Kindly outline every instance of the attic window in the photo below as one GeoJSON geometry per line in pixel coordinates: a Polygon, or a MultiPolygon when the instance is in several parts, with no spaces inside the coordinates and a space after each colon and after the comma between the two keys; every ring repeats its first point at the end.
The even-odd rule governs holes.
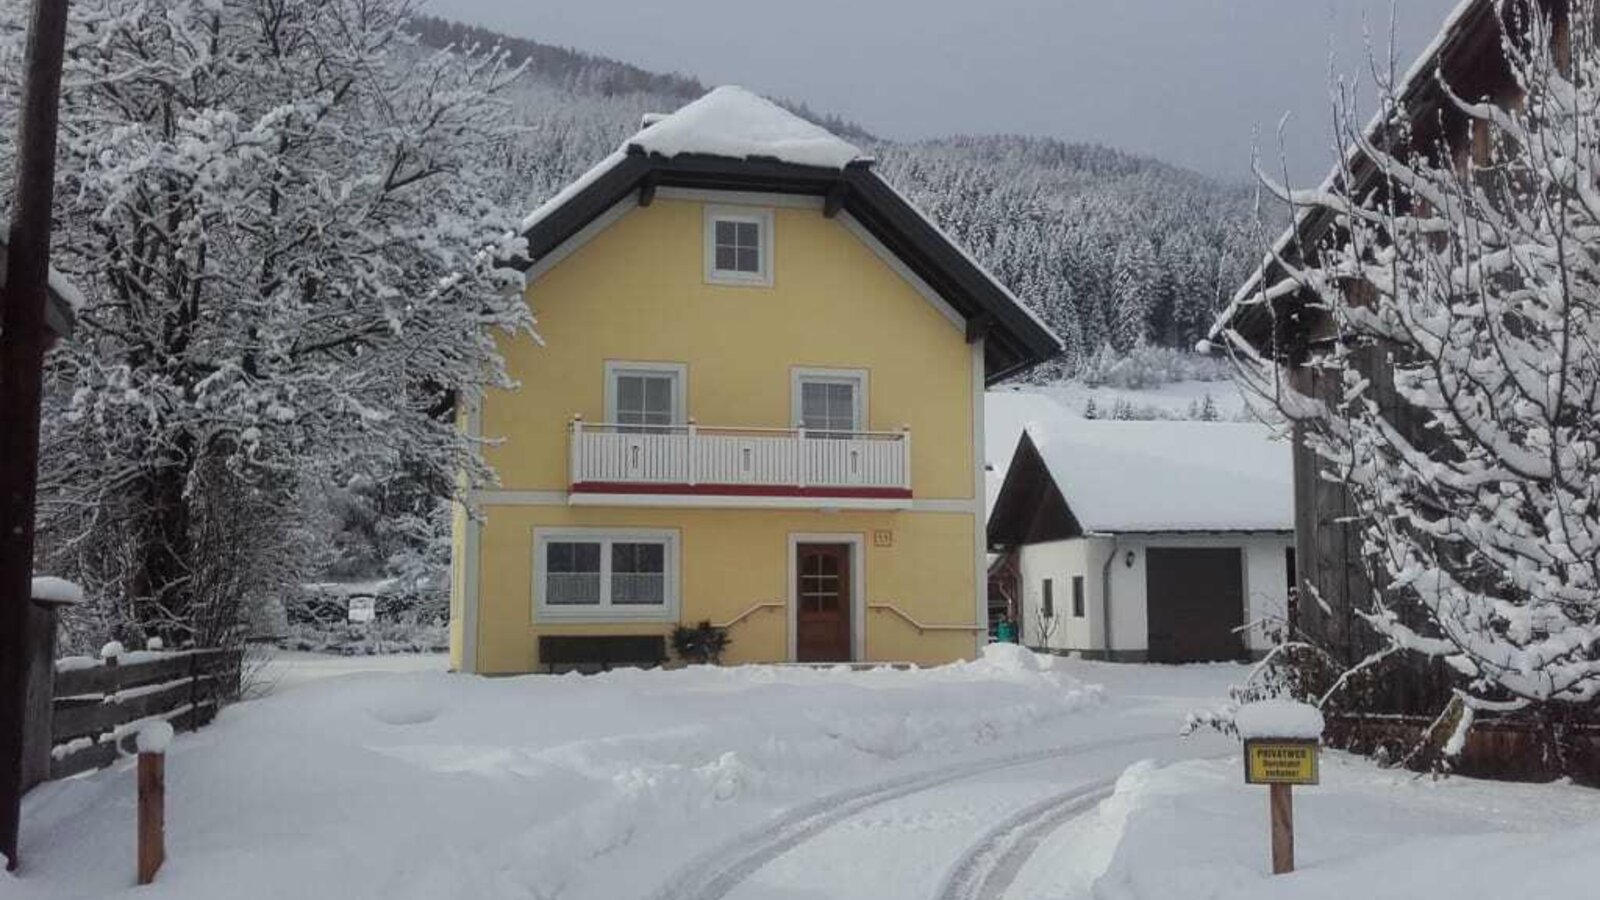
{"type": "Polygon", "coordinates": [[[714,283],[772,286],[772,274],[772,214],[770,210],[738,210],[708,207],[706,221],[706,281],[714,283]]]}

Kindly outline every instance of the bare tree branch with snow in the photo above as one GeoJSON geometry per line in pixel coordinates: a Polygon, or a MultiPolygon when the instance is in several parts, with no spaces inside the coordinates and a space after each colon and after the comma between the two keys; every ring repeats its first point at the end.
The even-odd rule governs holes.
{"type": "MultiPolygon", "coordinates": [[[[238,626],[232,608],[279,590],[298,577],[293,554],[303,491],[374,456],[402,460],[447,495],[460,471],[487,477],[475,448],[454,428],[456,401],[506,379],[494,352],[494,329],[532,329],[514,268],[514,214],[495,203],[496,163],[516,136],[496,93],[515,75],[496,54],[423,50],[403,29],[412,10],[407,0],[102,0],[73,6],[64,82],[57,252],[88,295],[78,338],[52,355],[49,377],[58,404],[45,427],[45,540],[56,569],[79,572],[102,598],[126,598],[126,623],[173,641],[224,641],[238,626]]],[[[5,0],[5,17],[20,22],[26,4],[5,0]]]]}
{"type": "Polygon", "coordinates": [[[1270,190],[1296,207],[1332,213],[1336,234],[1295,258],[1279,255],[1283,281],[1263,286],[1255,301],[1298,293],[1327,321],[1307,366],[1343,389],[1323,394],[1298,391],[1276,362],[1257,355],[1237,334],[1230,335],[1247,384],[1300,424],[1327,477],[1344,484],[1356,509],[1364,559],[1377,592],[1363,616],[1393,647],[1442,659],[1462,675],[1462,697],[1474,707],[1509,709],[1544,702],[1588,703],[1600,695],[1600,291],[1600,56],[1593,13],[1587,4],[1573,4],[1570,31],[1508,11],[1502,46],[1521,96],[1499,104],[1457,96],[1441,78],[1447,111],[1466,119],[1465,137],[1452,145],[1418,146],[1396,85],[1380,82],[1380,128],[1356,120],[1347,93],[1336,116],[1354,151],[1332,188],[1292,192],[1264,178],[1270,190]],[[1355,185],[1353,159],[1372,160],[1377,178],[1355,185]]]}

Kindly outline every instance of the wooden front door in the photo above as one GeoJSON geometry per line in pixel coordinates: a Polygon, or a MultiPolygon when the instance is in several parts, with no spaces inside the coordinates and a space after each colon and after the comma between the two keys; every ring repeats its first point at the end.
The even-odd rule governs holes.
{"type": "Polygon", "coordinates": [[[851,619],[851,544],[804,543],[797,545],[796,626],[796,655],[799,662],[847,662],[852,660],[851,619]]]}

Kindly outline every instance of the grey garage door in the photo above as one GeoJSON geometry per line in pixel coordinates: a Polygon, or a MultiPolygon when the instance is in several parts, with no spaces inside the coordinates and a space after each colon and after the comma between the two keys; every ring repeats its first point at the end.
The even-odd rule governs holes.
{"type": "Polygon", "coordinates": [[[1157,662],[1188,662],[1239,659],[1244,655],[1242,636],[1236,631],[1243,623],[1242,551],[1238,548],[1149,548],[1146,557],[1149,658],[1157,662]]]}

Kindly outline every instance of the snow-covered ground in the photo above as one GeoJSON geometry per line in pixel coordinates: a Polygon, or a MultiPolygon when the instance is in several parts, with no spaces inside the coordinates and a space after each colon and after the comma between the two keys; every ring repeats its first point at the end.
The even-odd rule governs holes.
{"type": "MultiPolygon", "coordinates": [[[[1126,666],[1042,658],[1004,645],[979,662],[914,671],[752,667],[486,679],[433,672],[371,671],[296,680],[293,688],[230,707],[211,726],[173,741],[168,762],[168,861],[152,887],[133,890],[133,777],[128,762],[86,777],[43,785],[26,798],[22,877],[0,877],[0,898],[491,898],[641,900],[1076,897],[1372,896],[1357,879],[1369,861],[1398,867],[1411,849],[1425,860],[1419,871],[1454,877],[1446,857],[1473,854],[1486,869],[1497,856],[1577,860],[1579,839],[1539,840],[1547,830],[1595,818],[1600,802],[1583,789],[1417,781],[1334,755],[1325,765],[1325,786],[1298,791],[1302,874],[1267,878],[1264,789],[1242,785],[1235,743],[1214,734],[1177,738],[1184,713],[1213,703],[1246,671],[1238,665],[1126,666]]],[[[1407,868],[1393,896],[1432,896],[1424,877],[1407,868]]],[[[278,660],[291,671],[310,660],[278,660]]]]}
{"type": "Polygon", "coordinates": [[[1193,419],[1205,407],[1208,397],[1214,406],[1217,418],[1224,421],[1251,421],[1250,410],[1237,385],[1231,380],[1184,380],[1149,388],[1134,389],[1106,385],[1091,386],[1075,381],[1064,381],[1034,389],[1051,396],[1076,415],[1083,416],[1092,401],[1096,414],[1103,418],[1111,418],[1119,402],[1126,404],[1138,419],[1156,418],[1193,419]]]}
{"type": "Polygon", "coordinates": [[[269,648],[259,666],[253,668],[247,691],[251,696],[265,696],[326,679],[368,673],[446,672],[449,666],[448,654],[419,654],[409,653],[356,656],[313,653],[269,648]]]}
{"type": "Polygon", "coordinates": [[[1504,784],[1457,778],[1438,780],[1378,769],[1366,760],[1327,752],[1322,763],[1322,785],[1293,790],[1297,871],[1285,876],[1270,875],[1266,788],[1243,786],[1238,757],[1170,764],[1137,763],[1118,780],[1115,793],[1094,811],[1056,830],[1027,862],[1007,895],[1015,900],[1063,900],[1088,896],[1108,900],[1244,900],[1262,898],[1395,900],[1595,896],[1595,849],[1600,846],[1600,791],[1563,785],[1504,784]]]}

